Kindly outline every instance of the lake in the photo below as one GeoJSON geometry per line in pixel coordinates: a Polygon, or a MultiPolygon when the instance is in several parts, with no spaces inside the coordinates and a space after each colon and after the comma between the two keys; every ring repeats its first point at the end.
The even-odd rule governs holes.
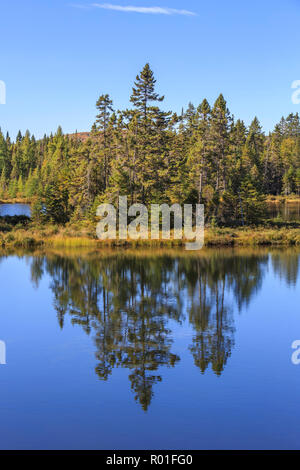
{"type": "MultiPolygon", "coordinates": [[[[267,208],[267,216],[272,219],[280,219],[286,222],[291,222],[300,221],[300,202],[288,203],[277,203],[269,202],[267,208]]],[[[0,216],[5,216],[24,215],[30,217],[31,213],[31,209],[29,204],[17,203],[8,204],[0,204],[0,216]]]]}
{"type": "Polygon", "coordinates": [[[268,202],[268,217],[275,219],[280,219],[285,222],[300,222],[300,202],[278,203],[268,202]]]}
{"type": "Polygon", "coordinates": [[[295,249],[273,250],[201,250],[198,254],[174,249],[157,251],[40,252],[33,254],[0,252],[0,278],[1,294],[0,339],[6,347],[6,364],[0,365],[0,449],[299,449],[300,415],[299,397],[300,381],[300,366],[292,362],[292,343],[300,338],[300,252],[295,249]]]}
{"type": "Polygon", "coordinates": [[[6,203],[4,204],[0,204],[0,216],[17,216],[24,215],[30,217],[31,213],[30,205],[29,204],[17,203],[9,204],[11,203],[6,203]]]}

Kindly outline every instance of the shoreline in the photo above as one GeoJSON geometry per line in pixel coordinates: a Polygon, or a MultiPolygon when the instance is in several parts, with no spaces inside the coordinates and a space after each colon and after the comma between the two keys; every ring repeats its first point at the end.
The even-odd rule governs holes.
{"type": "Polygon", "coordinates": [[[295,253],[300,254],[300,246],[296,247],[278,246],[242,246],[231,247],[227,246],[211,247],[206,247],[197,251],[188,251],[181,247],[168,248],[164,247],[141,247],[137,248],[127,247],[83,247],[72,248],[50,247],[41,246],[43,247],[26,248],[0,248],[0,257],[13,256],[33,256],[64,257],[76,259],[82,257],[93,259],[97,258],[102,259],[108,259],[117,256],[125,258],[129,257],[142,258],[162,257],[181,258],[204,258],[213,256],[217,259],[230,257],[233,255],[243,256],[277,254],[291,255],[295,253]]]}
{"type": "Polygon", "coordinates": [[[21,198],[15,197],[17,198],[4,198],[6,199],[0,198],[0,204],[32,204],[33,202],[34,201],[30,198],[25,198],[19,197],[21,198]]]}
{"type": "MultiPolygon", "coordinates": [[[[281,195],[265,195],[267,205],[268,204],[276,204],[285,203],[289,204],[300,203],[300,195],[298,196],[294,194],[292,195],[287,195],[289,196],[281,195]]],[[[27,197],[17,197],[13,198],[0,198],[0,204],[13,204],[17,203],[26,204],[31,204],[34,202],[35,198],[27,197]]]]}
{"type": "MultiPolygon", "coordinates": [[[[37,227],[33,226],[29,223],[28,228],[16,226],[6,231],[0,231],[0,247],[5,248],[19,247],[28,248],[42,247],[65,248],[76,248],[80,247],[100,248],[104,247],[119,248],[165,248],[184,247],[189,240],[153,240],[149,239],[145,240],[100,240],[95,238],[94,231],[92,227],[81,229],[70,227],[47,226],[37,227]]],[[[295,224],[291,226],[261,227],[223,228],[206,228],[204,235],[204,247],[232,247],[255,246],[300,246],[300,224],[295,224]]]]}
{"type": "Polygon", "coordinates": [[[269,204],[280,204],[284,203],[289,204],[295,204],[300,203],[300,196],[295,195],[287,196],[281,195],[277,196],[273,196],[267,195],[266,198],[266,203],[269,204]]]}
{"type": "MultiPolygon", "coordinates": [[[[149,240],[109,240],[101,241],[96,238],[95,225],[87,220],[77,223],[70,222],[63,226],[49,223],[43,224],[35,222],[24,216],[2,216],[0,220],[0,248],[36,248],[40,247],[51,248],[81,248],[85,247],[96,248],[147,248],[182,248],[190,240],[149,240]],[[7,217],[12,220],[5,220],[7,217]]],[[[300,246],[300,222],[286,222],[268,219],[262,224],[257,226],[233,227],[206,227],[204,235],[204,247],[238,247],[261,246],[280,246],[285,247],[300,246]]],[[[300,203],[300,197],[294,196],[267,196],[267,203],[271,205],[300,203]]],[[[33,202],[28,198],[18,198],[1,200],[0,204],[14,204],[18,203],[29,204],[33,202]]]]}
{"type": "MultiPolygon", "coordinates": [[[[268,203],[272,203],[270,204],[286,202],[287,204],[300,203],[300,194],[298,197],[296,194],[292,194],[288,196],[280,195],[276,196],[272,195],[265,195],[267,204],[268,203]]],[[[35,198],[27,197],[16,197],[14,198],[0,198],[0,204],[31,204],[33,203],[35,198]]]]}

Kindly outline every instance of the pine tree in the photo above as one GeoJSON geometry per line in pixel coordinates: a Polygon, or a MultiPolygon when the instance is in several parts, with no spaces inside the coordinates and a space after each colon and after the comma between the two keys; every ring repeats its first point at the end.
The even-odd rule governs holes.
{"type": "Polygon", "coordinates": [[[281,152],[281,146],[283,138],[281,129],[280,125],[277,125],[272,133],[268,137],[266,140],[265,151],[263,155],[262,169],[263,173],[263,178],[262,182],[263,186],[263,192],[266,194],[280,194],[282,190],[282,178],[284,171],[281,152]]]}
{"type": "Polygon", "coordinates": [[[296,171],[295,180],[295,187],[297,195],[300,196],[300,169],[299,167],[296,171]]]}
{"type": "Polygon", "coordinates": [[[23,180],[21,175],[20,174],[17,184],[17,195],[20,197],[24,196],[23,195],[23,180]]]}
{"type": "Polygon", "coordinates": [[[214,173],[215,187],[216,191],[226,190],[227,184],[227,159],[229,148],[229,134],[231,118],[226,102],[222,94],[220,94],[214,105],[214,106],[211,112],[210,141],[210,148],[214,173]]]}
{"type": "Polygon", "coordinates": [[[258,190],[261,190],[263,181],[262,178],[262,157],[264,149],[264,135],[261,128],[260,124],[257,118],[255,117],[252,122],[250,126],[247,138],[245,144],[243,154],[243,166],[244,174],[250,175],[252,183],[258,190]]]}
{"type": "Polygon", "coordinates": [[[53,222],[62,224],[67,222],[69,218],[68,203],[68,194],[66,188],[62,188],[54,181],[47,185],[45,189],[45,202],[44,204],[46,217],[53,222]]]}
{"type": "Polygon", "coordinates": [[[5,168],[3,168],[1,173],[0,182],[0,197],[4,198],[3,197],[5,196],[6,188],[6,181],[5,172],[5,168]]]}
{"type": "Polygon", "coordinates": [[[140,74],[136,76],[136,78],[130,99],[136,109],[142,114],[143,124],[146,125],[149,111],[154,109],[149,109],[149,102],[160,102],[164,100],[164,96],[159,96],[155,91],[155,85],[156,81],[153,73],[150,67],[148,62],[144,67],[140,74]]]}
{"type": "Polygon", "coordinates": [[[168,142],[166,131],[169,125],[171,113],[161,111],[159,107],[150,104],[163,101],[164,97],[158,95],[155,91],[155,85],[156,81],[148,63],[146,64],[142,71],[136,78],[132,93],[130,100],[134,105],[134,111],[128,114],[129,119],[135,123],[135,149],[134,154],[135,176],[135,183],[142,203],[149,203],[152,198],[158,199],[164,191],[166,184],[168,142]]]}
{"type": "Polygon", "coordinates": [[[189,161],[190,169],[190,179],[195,182],[196,188],[198,195],[197,200],[198,204],[202,203],[202,197],[203,187],[206,182],[209,168],[209,155],[210,153],[208,143],[208,139],[210,127],[210,116],[211,110],[209,104],[205,98],[198,109],[198,113],[197,126],[193,133],[194,139],[190,151],[189,161]]]}
{"type": "Polygon", "coordinates": [[[110,153],[111,135],[111,113],[113,113],[113,103],[108,94],[104,94],[106,95],[101,95],[97,101],[96,106],[98,113],[96,117],[96,121],[93,128],[93,134],[98,136],[97,146],[95,149],[98,158],[103,160],[104,184],[104,190],[107,188],[109,180],[111,163],[110,153]]]}

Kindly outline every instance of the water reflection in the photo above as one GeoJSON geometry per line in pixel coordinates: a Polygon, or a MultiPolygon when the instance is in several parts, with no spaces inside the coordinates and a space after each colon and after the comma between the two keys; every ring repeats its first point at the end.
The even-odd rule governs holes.
{"type": "Polygon", "coordinates": [[[94,254],[85,256],[50,254],[31,257],[31,279],[37,286],[45,273],[50,276],[55,308],[59,325],[63,329],[67,315],[73,324],[79,326],[92,338],[95,348],[95,371],[100,380],[108,380],[114,368],[120,367],[128,370],[128,376],[135,399],[146,412],[151,402],[154,385],[162,380],[163,367],[174,367],[181,359],[172,349],[173,345],[174,328],[187,320],[192,327],[193,331],[189,347],[195,366],[203,373],[209,368],[217,375],[221,375],[234,347],[234,311],[240,312],[247,307],[262,285],[265,273],[271,264],[276,275],[283,277],[289,285],[295,285],[299,272],[299,257],[291,249],[269,255],[266,251],[237,253],[229,250],[204,253],[200,255],[170,255],[117,254],[104,255],[94,254]]]}
{"type": "Polygon", "coordinates": [[[183,260],[181,267],[182,278],[186,280],[188,296],[188,310],[189,320],[196,332],[190,350],[194,358],[195,365],[200,368],[203,374],[210,364],[212,369],[217,375],[221,374],[234,346],[234,340],[233,299],[239,311],[248,305],[252,296],[261,287],[262,281],[263,269],[269,259],[267,255],[228,256],[228,253],[219,252],[213,255],[200,257],[195,259],[183,260]]]}
{"type": "Polygon", "coordinates": [[[268,216],[273,219],[278,219],[282,220],[286,222],[299,222],[300,218],[300,202],[283,202],[282,203],[270,202],[268,205],[268,216]]]}
{"type": "Polygon", "coordinates": [[[280,276],[280,279],[284,279],[288,285],[295,286],[297,282],[299,271],[299,256],[295,256],[295,253],[291,250],[287,250],[280,253],[273,254],[272,259],[272,263],[273,269],[276,275],[280,276]]]}

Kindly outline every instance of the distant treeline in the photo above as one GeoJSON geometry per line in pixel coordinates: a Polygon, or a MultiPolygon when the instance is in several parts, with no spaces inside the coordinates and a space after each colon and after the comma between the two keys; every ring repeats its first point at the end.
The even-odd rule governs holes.
{"type": "Polygon", "coordinates": [[[75,134],[71,136],[63,135],[60,126],[55,134],[37,140],[27,131],[24,137],[19,131],[15,142],[0,132],[0,198],[29,197],[34,201],[33,218],[61,223],[94,217],[97,205],[102,202],[115,202],[119,195],[128,195],[129,202],[156,203],[204,203],[207,222],[218,224],[229,224],[256,223],[264,217],[265,211],[264,201],[265,195],[300,194],[300,123],[298,112],[282,119],[272,132],[265,136],[256,116],[248,129],[241,119],[235,120],[229,111],[224,97],[220,94],[212,108],[205,98],[197,107],[190,103],[180,115],[162,110],[158,105],[165,99],[154,91],[156,81],[147,63],[134,83],[130,100],[132,105],[130,109],[115,111],[109,94],[101,95],[96,103],[97,115],[88,138],[82,139],[75,134]]]}

